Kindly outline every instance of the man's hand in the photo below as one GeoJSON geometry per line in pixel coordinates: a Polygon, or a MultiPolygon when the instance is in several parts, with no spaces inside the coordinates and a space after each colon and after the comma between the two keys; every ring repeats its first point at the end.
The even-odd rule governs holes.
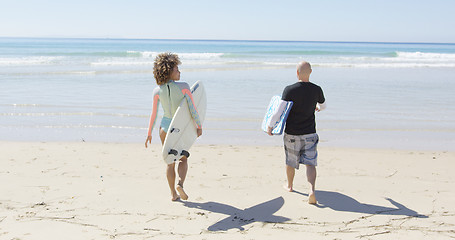
{"type": "Polygon", "coordinates": [[[202,128],[197,128],[197,137],[201,136],[202,134],[202,128]]]}
{"type": "Polygon", "coordinates": [[[317,102],[315,111],[318,112],[319,112],[325,109],[326,108],[326,104],[325,102],[323,103],[318,103],[317,102]]]}
{"type": "Polygon", "coordinates": [[[272,131],[273,130],[272,127],[268,127],[267,132],[268,135],[273,136],[272,131]]]}

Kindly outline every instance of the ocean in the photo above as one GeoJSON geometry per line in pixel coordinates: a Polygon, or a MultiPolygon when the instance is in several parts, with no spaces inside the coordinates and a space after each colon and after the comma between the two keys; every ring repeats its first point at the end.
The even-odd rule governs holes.
{"type": "MultiPolygon", "coordinates": [[[[181,57],[181,80],[191,84],[201,79],[207,88],[208,106],[203,135],[196,144],[282,145],[282,136],[269,137],[259,129],[268,103],[273,95],[281,95],[284,87],[297,81],[295,65],[302,60],[309,61],[314,68],[310,80],[323,88],[327,103],[327,110],[316,114],[318,132],[323,146],[332,147],[352,147],[430,150],[455,150],[455,44],[409,43],[306,42],[268,41],[176,40],[116,39],[54,39],[32,38],[0,38],[0,141],[44,141],[127,142],[145,142],[150,113],[152,108],[152,92],[156,85],[152,71],[154,58],[159,52],[175,52],[181,57]]],[[[153,130],[153,143],[159,143],[157,129],[153,130]]]]}

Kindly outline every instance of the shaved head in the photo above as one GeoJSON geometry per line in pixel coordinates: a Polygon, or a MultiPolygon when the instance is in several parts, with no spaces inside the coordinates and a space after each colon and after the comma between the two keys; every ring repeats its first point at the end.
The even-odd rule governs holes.
{"type": "Polygon", "coordinates": [[[303,61],[297,64],[297,68],[298,76],[300,80],[307,79],[308,79],[310,74],[311,74],[312,70],[310,63],[306,62],[307,61],[303,61]]]}

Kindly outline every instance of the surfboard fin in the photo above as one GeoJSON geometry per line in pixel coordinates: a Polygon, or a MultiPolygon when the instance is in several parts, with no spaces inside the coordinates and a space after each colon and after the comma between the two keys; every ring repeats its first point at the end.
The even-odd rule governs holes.
{"type": "Polygon", "coordinates": [[[190,154],[188,151],[184,150],[183,149],[180,155],[182,156],[186,156],[185,157],[189,158],[190,154]]]}
{"type": "Polygon", "coordinates": [[[170,131],[170,133],[176,132],[176,133],[180,132],[180,129],[176,128],[172,128],[170,131]]]}
{"type": "Polygon", "coordinates": [[[176,156],[178,155],[178,151],[174,149],[170,149],[168,154],[170,154],[168,155],[172,154],[176,156]]]}

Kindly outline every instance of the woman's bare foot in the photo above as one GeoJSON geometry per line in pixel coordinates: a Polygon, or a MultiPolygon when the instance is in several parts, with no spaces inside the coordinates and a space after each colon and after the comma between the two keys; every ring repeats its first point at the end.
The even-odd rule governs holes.
{"type": "Polygon", "coordinates": [[[313,192],[309,194],[308,203],[311,204],[317,204],[317,202],[316,197],[314,192],[313,192]]]}
{"type": "Polygon", "coordinates": [[[179,193],[181,197],[183,200],[187,200],[188,198],[188,196],[185,192],[182,186],[181,185],[177,185],[176,189],[179,193]]]}
{"type": "Polygon", "coordinates": [[[170,193],[172,194],[172,199],[170,200],[174,201],[178,201],[180,198],[180,196],[176,193],[178,192],[173,191],[175,192],[170,193]]]}

